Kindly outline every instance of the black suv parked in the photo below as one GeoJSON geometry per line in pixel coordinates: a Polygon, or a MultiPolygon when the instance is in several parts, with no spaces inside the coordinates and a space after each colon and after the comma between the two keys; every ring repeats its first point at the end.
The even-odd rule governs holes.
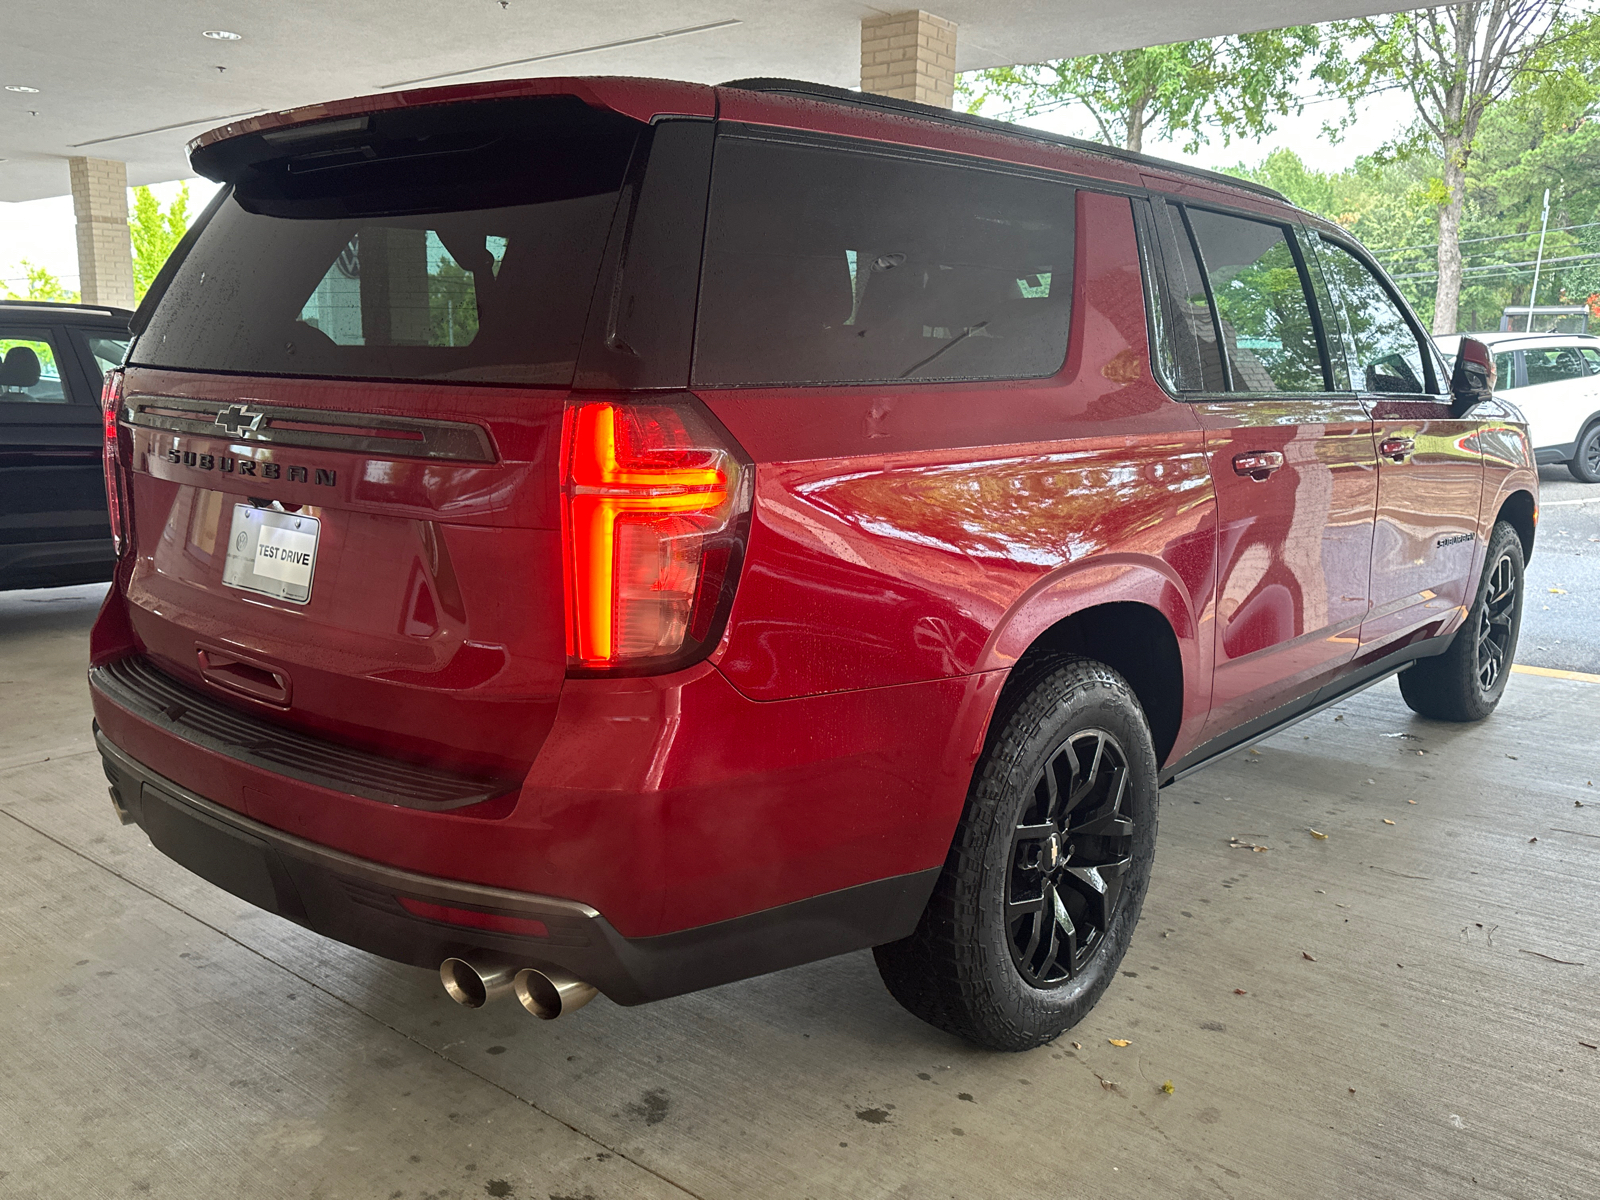
{"type": "Polygon", "coordinates": [[[0,590],[84,583],[111,579],[115,561],[107,512],[102,461],[102,416],[99,401],[104,371],[120,364],[129,339],[130,312],[119,308],[0,300],[0,590]]]}

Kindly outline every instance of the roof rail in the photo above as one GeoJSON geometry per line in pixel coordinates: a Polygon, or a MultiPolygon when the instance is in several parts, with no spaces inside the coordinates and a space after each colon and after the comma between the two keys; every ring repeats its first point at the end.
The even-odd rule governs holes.
{"type": "Polygon", "coordinates": [[[1281,193],[1271,187],[1225,174],[1070,136],[1054,134],[1011,123],[945,109],[927,104],[805,81],[776,78],[754,77],[723,82],[719,87],[793,96],[891,112],[903,113],[951,124],[962,125],[1034,141],[1057,145],[1130,163],[1178,173],[1259,194],[1284,203],[1292,203],[1281,193]]]}
{"type": "Polygon", "coordinates": [[[134,311],[112,306],[87,304],[79,302],[61,301],[44,301],[0,298],[0,307],[19,307],[52,310],[67,310],[99,312],[131,319],[134,311]]]}

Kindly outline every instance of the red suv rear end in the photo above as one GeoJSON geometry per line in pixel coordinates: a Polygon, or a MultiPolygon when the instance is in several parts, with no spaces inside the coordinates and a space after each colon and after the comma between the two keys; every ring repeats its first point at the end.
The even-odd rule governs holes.
{"type": "Polygon", "coordinates": [[[1485,715],[1504,688],[1533,532],[1534,478],[1520,428],[1480,390],[1462,400],[1412,314],[1356,246],[1257,188],[912,105],[759,80],[727,87],[568,78],[396,94],[251,119],[198,140],[193,164],[226,186],[150,292],[125,370],[107,380],[107,470],[121,565],[93,636],[91,679],[100,744],[118,811],[179,862],[243,898],[344,942],[441,972],[453,995],[474,1006],[509,993],[550,1017],[600,992],[631,1005],[871,945],[896,997],[931,1022],[994,1047],[1038,1045],[1080,1018],[1114,976],[1150,876],[1158,786],[1402,667],[1414,707],[1464,719],[1485,715]]]}

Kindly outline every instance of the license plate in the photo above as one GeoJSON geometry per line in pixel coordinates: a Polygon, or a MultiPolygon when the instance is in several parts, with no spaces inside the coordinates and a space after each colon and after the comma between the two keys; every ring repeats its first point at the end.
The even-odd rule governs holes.
{"type": "Polygon", "coordinates": [[[226,585],[301,604],[309,603],[321,522],[317,518],[247,505],[235,505],[225,560],[223,580],[226,585]]]}

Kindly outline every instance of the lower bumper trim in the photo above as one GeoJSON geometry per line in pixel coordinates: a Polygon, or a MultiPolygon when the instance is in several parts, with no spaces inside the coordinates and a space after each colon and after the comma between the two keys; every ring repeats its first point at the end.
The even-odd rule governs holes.
{"type": "Polygon", "coordinates": [[[914,930],[940,872],[940,867],[871,882],[705,926],[647,938],[624,938],[597,910],[578,902],[418,874],[337,851],[256,822],[163,777],[125,753],[96,728],[96,741],[121,806],[161,852],[227,892],[325,936],[396,961],[433,969],[445,958],[480,950],[510,956],[531,966],[556,966],[593,985],[615,1002],[629,1006],[727,983],[905,937],[914,930]],[[485,915],[484,927],[466,927],[415,915],[440,910],[466,911],[485,915]],[[541,938],[505,931],[540,927],[548,932],[541,938]]]}

